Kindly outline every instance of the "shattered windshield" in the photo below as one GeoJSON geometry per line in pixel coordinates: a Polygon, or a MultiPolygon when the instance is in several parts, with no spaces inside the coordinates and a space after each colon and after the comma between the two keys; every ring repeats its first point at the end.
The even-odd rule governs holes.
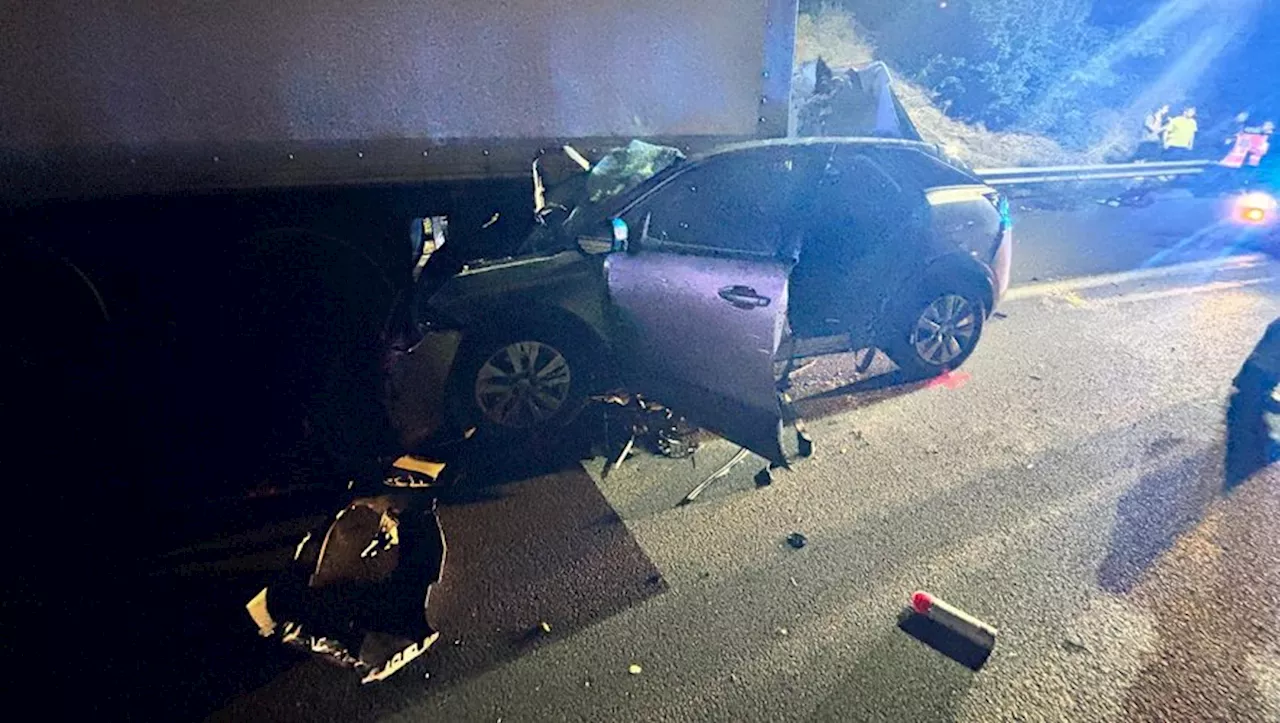
{"type": "Polygon", "coordinates": [[[625,147],[613,149],[591,168],[586,181],[586,199],[593,204],[601,204],[630,190],[684,159],[684,155],[679,149],[656,145],[638,140],[633,140],[625,147]]]}

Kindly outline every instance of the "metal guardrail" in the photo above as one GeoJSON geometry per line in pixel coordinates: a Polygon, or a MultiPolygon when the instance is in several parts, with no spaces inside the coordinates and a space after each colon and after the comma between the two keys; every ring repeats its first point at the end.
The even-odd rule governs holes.
{"type": "Polygon", "coordinates": [[[1128,179],[1155,177],[1180,176],[1200,174],[1215,164],[1210,161],[1176,161],[1172,162],[1142,162],[1123,164],[1113,164],[1019,168],[976,169],[975,173],[986,182],[994,186],[1020,185],[1039,183],[1128,179]]]}

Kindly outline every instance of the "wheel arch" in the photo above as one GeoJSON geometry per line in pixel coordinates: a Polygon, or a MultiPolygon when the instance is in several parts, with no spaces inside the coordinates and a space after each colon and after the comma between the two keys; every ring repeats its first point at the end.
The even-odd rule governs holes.
{"type": "Polygon", "coordinates": [[[984,315],[989,318],[994,309],[996,282],[993,272],[986,266],[971,256],[960,253],[952,253],[934,260],[926,266],[916,291],[917,295],[937,286],[958,279],[960,283],[970,287],[979,294],[984,305],[984,315]]]}

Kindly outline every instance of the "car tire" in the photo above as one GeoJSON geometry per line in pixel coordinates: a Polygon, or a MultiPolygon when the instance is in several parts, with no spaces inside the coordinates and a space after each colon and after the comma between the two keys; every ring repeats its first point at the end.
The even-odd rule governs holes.
{"type": "Polygon", "coordinates": [[[464,429],[477,428],[488,438],[512,442],[547,440],[573,421],[588,401],[596,374],[591,344],[573,335],[527,331],[487,335],[465,344],[452,376],[450,397],[456,423],[464,429]]]}
{"type": "Polygon", "coordinates": [[[932,291],[917,296],[900,317],[903,321],[886,350],[891,359],[898,365],[904,377],[909,380],[930,378],[957,368],[966,361],[978,344],[985,324],[986,306],[983,295],[968,287],[951,284],[932,287],[932,291]]]}

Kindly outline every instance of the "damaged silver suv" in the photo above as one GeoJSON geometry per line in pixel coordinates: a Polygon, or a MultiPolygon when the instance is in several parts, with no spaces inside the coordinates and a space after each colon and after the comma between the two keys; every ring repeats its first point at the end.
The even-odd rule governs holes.
{"type": "Polygon", "coordinates": [[[992,189],[924,143],[900,140],[812,138],[738,144],[689,160],[673,150],[633,143],[624,162],[606,158],[539,199],[539,226],[515,257],[465,265],[421,286],[415,310],[420,327],[462,329],[462,341],[448,375],[453,422],[524,436],[566,423],[592,392],[620,384],[664,403],[696,422],[771,459],[781,461],[775,361],[878,346],[912,379],[937,374],[961,365],[973,351],[1008,282],[1012,240],[1007,205],[992,189]]]}

